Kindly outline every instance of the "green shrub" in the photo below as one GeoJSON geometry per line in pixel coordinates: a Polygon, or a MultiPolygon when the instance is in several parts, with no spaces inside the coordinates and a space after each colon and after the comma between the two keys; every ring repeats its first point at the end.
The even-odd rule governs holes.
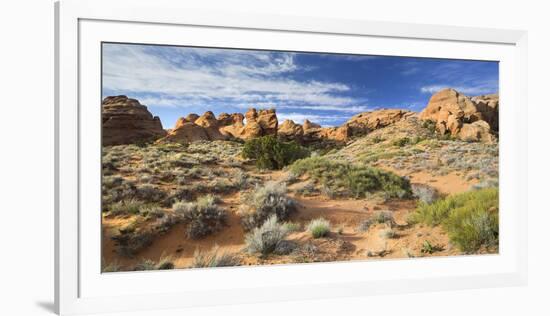
{"type": "Polygon", "coordinates": [[[256,228],[246,235],[245,238],[246,250],[252,254],[259,254],[262,258],[275,251],[278,246],[284,239],[288,233],[283,224],[278,223],[276,214],[266,220],[261,226],[256,228]]]}
{"type": "Polygon", "coordinates": [[[241,220],[243,225],[246,230],[252,229],[261,225],[270,217],[274,215],[280,220],[287,220],[291,214],[297,210],[297,206],[294,200],[287,196],[287,191],[285,183],[273,182],[268,182],[263,186],[257,186],[254,191],[244,196],[241,208],[241,220]]]}
{"type": "Polygon", "coordinates": [[[442,246],[438,245],[433,245],[427,240],[425,240],[422,245],[421,249],[421,253],[429,254],[433,254],[435,252],[441,251],[445,249],[442,246]]]}
{"type": "Polygon", "coordinates": [[[242,157],[256,160],[256,166],[261,169],[280,169],[299,159],[309,156],[309,151],[295,142],[284,142],[279,140],[274,136],[270,135],[249,140],[245,142],[242,152],[242,157]]]}
{"type": "Polygon", "coordinates": [[[498,246],[499,233],[498,200],[498,189],[494,188],[488,188],[451,196],[437,201],[431,204],[421,203],[408,220],[412,223],[423,223],[434,226],[441,224],[448,233],[451,242],[457,245],[462,251],[469,252],[474,252],[478,250],[483,246],[488,247],[498,246]]]}
{"type": "Polygon", "coordinates": [[[225,210],[217,205],[216,206],[217,200],[213,195],[209,195],[198,198],[196,202],[186,202],[182,201],[174,203],[172,208],[176,213],[181,215],[184,220],[188,221],[187,232],[188,237],[192,239],[197,239],[208,235],[220,229],[225,225],[227,218],[227,214],[225,210]]]}
{"type": "Polygon", "coordinates": [[[141,184],[137,186],[137,190],[136,194],[139,199],[146,202],[157,202],[162,200],[166,195],[166,193],[160,189],[150,184],[141,184]]]}
{"type": "Polygon", "coordinates": [[[396,139],[392,141],[392,145],[395,146],[400,147],[404,147],[404,146],[412,143],[411,139],[408,137],[404,137],[402,138],[396,139]]]}
{"type": "Polygon", "coordinates": [[[330,222],[323,218],[319,218],[311,221],[307,226],[307,230],[312,234],[313,238],[319,238],[327,236],[330,232],[330,222]]]}
{"type": "Polygon", "coordinates": [[[372,142],[375,144],[379,143],[385,140],[383,138],[379,136],[374,136],[376,137],[372,138],[372,142]]]}
{"type": "Polygon", "coordinates": [[[403,198],[408,197],[412,194],[409,180],[393,173],[384,171],[370,166],[354,164],[338,161],[334,161],[321,157],[312,157],[296,161],[290,168],[292,172],[298,175],[308,174],[313,180],[330,189],[333,195],[353,196],[357,198],[365,197],[367,193],[371,193],[379,191],[385,192],[390,197],[394,197],[403,198]]]}
{"type": "Polygon", "coordinates": [[[422,126],[430,131],[431,133],[435,133],[436,129],[436,122],[432,120],[425,120],[424,122],[423,120],[422,126]]]}
{"type": "Polygon", "coordinates": [[[498,203],[494,203],[498,205],[489,210],[477,207],[469,208],[460,208],[451,213],[445,225],[446,228],[449,233],[449,238],[453,243],[458,245],[461,250],[467,252],[474,252],[483,246],[488,247],[494,247],[498,245],[499,237],[498,203]]]}

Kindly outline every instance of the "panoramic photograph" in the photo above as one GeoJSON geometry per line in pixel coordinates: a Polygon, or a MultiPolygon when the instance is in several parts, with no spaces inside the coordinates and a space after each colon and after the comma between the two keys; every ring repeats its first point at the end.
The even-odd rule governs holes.
{"type": "Polygon", "coordinates": [[[378,260],[424,260],[431,257],[499,254],[499,62],[493,61],[239,49],[134,44],[106,42],[102,44],[102,117],[101,202],[102,243],[101,272],[113,272],[378,260]]]}

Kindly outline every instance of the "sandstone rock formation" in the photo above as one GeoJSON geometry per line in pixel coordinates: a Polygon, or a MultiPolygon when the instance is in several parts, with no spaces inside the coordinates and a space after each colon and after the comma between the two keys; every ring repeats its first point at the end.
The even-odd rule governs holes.
{"type": "Polygon", "coordinates": [[[311,122],[307,119],[305,119],[303,125],[303,129],[305,130],[309,130],[314,129],[321,128],[321,125],[320,125],[316,123],[311,122]]]}
{"type": "Polygon", "coordinates": [[[209,140],[209,137],[207,133],[205,128],[198,125],[184,117],[178,119],[174,128],[169,131],[168,135],[158,141],[159,142],[170,142],[187,143],[204,140],[209,140]]]}
{"type": "Polygon", "coordinates": [[[246,139],[253,138],[261,136],[270,135],[276,135],[278,126],[278,121],[275,109],[269,109],[257,111],[253,108],[248,110],[245,114],[246,124],[240,138],[246,139]]]}
{"type": "Polygon", "coordinates": [[[203,128],[205,132],[208,136],[207,140],[224,140],[228,137],[224,135],[219,130],[222,126],[223,121],[219,121],[215,116],[213,112],[207,110],[204,114],[194,121],[194,125],[195,124],[203,128]]]}
{"type": "Polygon", "coordinates": [[[499,119],[498,115],[499,111],[499,94],[491,94],[489,95],[484,95],[473,97],[472,100],[476,105],[478,109],[482,114],[483,119],[488,123],[493,131],[498,131],[499,127],[499,119]]]}
{"type": "Polygon", "coordinates": [[[298,124],[291,120],[286,120],[279,126],[275,109],[262,110],[250,109],[244,114],[238,113],[220,113],[217,119],[213,112],[209,111],[200,116],[193,113],[179,119],[173,128],[167,131],[163,130],[159,118],[151,115],[146,106],[142,105],[137,100],[121,96],[106,97],[103,101],[103,141],[105,145],[125,144],[158,140],[162,142],[177,142],[186,143],[204,140],[250,139],[267,135],[276,135],[285,140],[295,140],[303,144],[326,141],[345,143],[356,137],[365,135],[375,130],[404,121],[411,117],[433,121],[438,132],[442,134],[449,134],[462,140],[492,142],[498,132],[498,113],[499,99],[498,95],[484,95],[470,98],[452,89],[445,89],[433,95],[425,109],[417,117],[414,112],[396,109],[384,109],[357,114],[339,127],[324,127],[306,119],[302,125],[298,124]]]}
{"type": "Polygon", "coordinates": [[[286,140],[297,140],[301,141],[304,134],[304,130],[302,125],[296,123],[292,120],[286,119],[282,124],[278,126],[278,136],[283,139],[286,140]]]}
{"type": "Polygon", "coordinates": [[[193,122],[194,123],[200,116],[194,113],[190,113],[190,115],[189,113],[185,119],[190,122],[193,122]]]}
{"type": "Polygon", "coordinates": [[[126,144],[153,141],[166,135],[166,131],[162,127],[159,117],[153,115],[148,111],[146,106],[140,104],[138,100],[132,99],[122,95],[120,96],[114,96],[106,97],[102,102],[102,141],[104,146],[126,144]]]}
{"type": "Polygon", "coordinates": [[[278,122],[275,110],[260,110],[250,109],[245,115],[238,113],[229,114],[221,112],[217,119],[212,111],[208,111],[200,116],[192,113],[185,118],[181,118],[176,122],[176,126],[162,139],[158,142],[174,142],[187,143],[202,140],[225,140],[233,138],[248,139],[268,135],[273,135],[277,133],[278,122]],[[246,116],[246,124],[243,122],[246,116]]]}
{"type": "Polygon", "coordinates": [[[374,111],[361,113],[354,116],[343,125],[349,127],[351,136],[357,136],[366,134],[373,130],[385,127],[391,124],[393,124],[414,114],[413,112],[405,110],[395,109],[383,109],[374,111]]]}
{"type": "Polygon", "coordinates": [[[289,140],[296,140],[302,143],[309,143],[327,140],[341,143],[345,143],[353,137],[364,135],[374,130],[393,124],[415,114],[413,112],[404,110],[383,109],[381,110],[361,113],[354,116],[349,120],[340,126],[336,127],[323,127],[306,119],[302,125],[296,123],[292,121],[286,120],[279,128],[278,133],[279,137],[289,140]]]}
{"type": "Polygon", "coordinates": [[[460,130],[458,134],[458,138],[465,141],[479,141],[483,142],[490,143],[494,141],[494,137],[491,133],[490,125],[486,121],[481,120],[468,124],[464,124],[460,130]]]}
{"type": "Polygon", "coordinates": [[[492,142],[494,138],[493,132],[498,132],[498,106],[499,102],[498,95],[487,95],[470,98],[460,93],[453,89],[443,89],[432,96],[427,106],[419,115],[420,119],[433,121],[438,132],[443,135],[449,134],[463,140],[474,141],[492,142]],[[476,122],[485,122],[485,124],[476,122]]]}

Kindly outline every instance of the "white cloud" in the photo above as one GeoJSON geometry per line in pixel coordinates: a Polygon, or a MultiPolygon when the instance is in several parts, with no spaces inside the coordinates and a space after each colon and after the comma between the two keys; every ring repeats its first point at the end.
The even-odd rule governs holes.
{"type": "Polygon", "coordinates": [[[269,52],[184,48],[177,47],[163,48],[135,45],[108,44],[104,45],[103,71],[103,80],[104,88],[115,93],[125,93],[130,92],[157,96],[142,101],[145,105],[185,107],[189,105],[208,102],[214,104],[221,102],[245,102],[252,106],[257,103],[270,102],[278,106],[289,107],[303,105],[312,109],[339,110],[354,112],[354,109],[362,110],[363,106],[357,106],[354,98],[338,96],[338,93],[349,91],[350,87],[339,82],[298,81],[282,75],[300,70],[293,53],[273,53],[269,52]]]}

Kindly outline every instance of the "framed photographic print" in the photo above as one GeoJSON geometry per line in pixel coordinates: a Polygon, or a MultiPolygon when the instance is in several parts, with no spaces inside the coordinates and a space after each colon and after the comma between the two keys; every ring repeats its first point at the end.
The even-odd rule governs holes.
{"type": "Polygon", "coordinates": [[[56,173],[56,306],[59,314],[177,308],[214,305],[525,284],[526,276],[526,32],[520,31],[290,17],[189,10],[174,1],[66,1],[56,2],[56,173]]]}

